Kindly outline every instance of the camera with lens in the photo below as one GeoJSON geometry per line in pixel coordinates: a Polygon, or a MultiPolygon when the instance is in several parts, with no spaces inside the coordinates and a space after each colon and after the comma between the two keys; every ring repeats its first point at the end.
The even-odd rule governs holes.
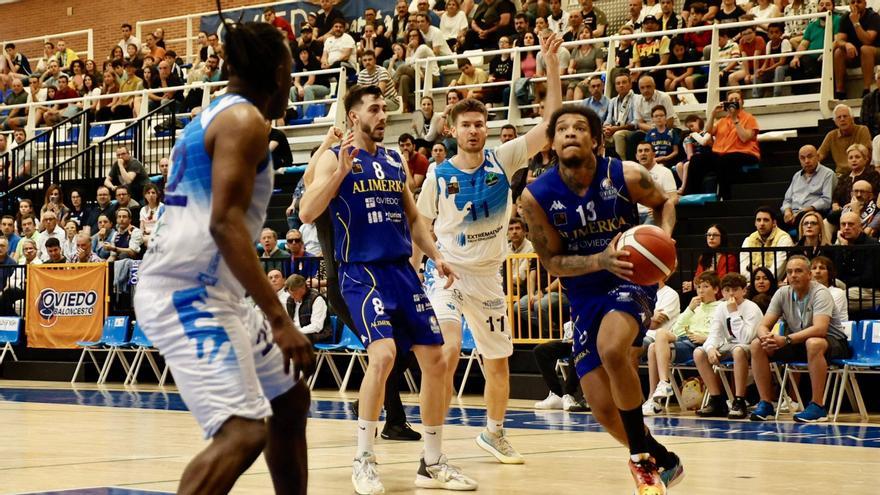
{"type": "Polygon", "coordinates": [[[732,101],[730,102],[724,102],[723,107],[724,110],[727,111],[736,110],[740,109],[740,105],[738,101],[732,101]]]}

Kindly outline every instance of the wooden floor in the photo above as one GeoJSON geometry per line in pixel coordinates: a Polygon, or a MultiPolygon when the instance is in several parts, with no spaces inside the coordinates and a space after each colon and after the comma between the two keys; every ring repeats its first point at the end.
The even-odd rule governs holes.
{"type": "MultiPolygon", "coordinates": [[[[59,389],[69,394],[69,384],[0,382],[0,493],[39,493],[77,488],[117,486],[133,490],[173,492],[186,462],[205,445],[198,426],[186,411],[22,401],[2,392],[12,389],[59,389]]],[[[795,443],[798,434],[768,423],[764,434],[768,441],[736,438],[736,431],[727,438],[702,438],[713,434],[713,426],[702,433],[691,427],[692,436],[657,436],[685,460],[686,479],[671,494],[771,494],[806,493],[875,494],[880,462],[880,448],[795,443]],[[780,435],[794,435],[789,441],[780,435]]],[[[480,482],[480,492],[496,494],[629,494],[633,487],[625,464],[626,452],[605,433],[531,428],[508,428],[512,443],[527,459],[525,466],[500,466],[475,445],[473,438],[481,429],[477,426],[446,426],[444,447],[451,461],[480,482]]],[[[310,453],[310,494],[351,494],[350,474],[354,445],[354,421],[338,419],[310,419],[308,434],[310,453]]],[[[389,493],[429,493],[412,487],[422,442],[406,443],[379,440],[376,447],[381,476],[389,493]]],[[[240,480],[233,494],[271,494],[271,481],[261,458],[240,480]]],[[[339,401],[353,398],[320,391],[314,398],[339,401]]],[[[79,402],[89,403],[90,387],[82,387],[79,402]]],[[[870,437],[880,426],[876,422],[860,430],[870,437]]],[[[567,413],[556,413],[548,424],[566,421],[567,413]]],[[[528,408],[532,402],[514,401],[513,407],[528,408]]],[[[465,400],[462,405],[479,405],[479,397],[465,400]]],[[[470,413],[471,419],[480,424],[479,414],[470,413]]]]}

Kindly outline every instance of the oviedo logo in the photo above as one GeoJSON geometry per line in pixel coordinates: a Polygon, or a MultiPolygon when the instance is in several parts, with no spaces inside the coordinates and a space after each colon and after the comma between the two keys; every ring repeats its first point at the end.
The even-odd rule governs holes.
{"type": "Polygon", "coordinates": [[[40,325],[45,328],[53,327],[60,317],[90,316],[94,314],[98,297],[97,291],[68,291],[60,292],[50,288],[44,288],[37,297],[37,305],[40,325]]]}

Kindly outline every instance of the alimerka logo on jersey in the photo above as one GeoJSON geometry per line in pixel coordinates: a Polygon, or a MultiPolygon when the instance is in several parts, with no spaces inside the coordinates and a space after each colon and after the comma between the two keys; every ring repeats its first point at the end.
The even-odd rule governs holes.
{"type": "Polygon", "coordinates": [[[368,192],[403,192],[405,187],[405,183],[399,180],[383,179],[362,179],[354,182],[353,187],[354,194],[368,192]]]}
{"type": "Polygon", "coordinates": [[[40,326],[47,328],[54,326],[58,321],[59,317],[91,316],[95,313],[98,295],[95,291],[57,291],[51,288],[45,288],[39,294],[36,301],[40,326]]]}

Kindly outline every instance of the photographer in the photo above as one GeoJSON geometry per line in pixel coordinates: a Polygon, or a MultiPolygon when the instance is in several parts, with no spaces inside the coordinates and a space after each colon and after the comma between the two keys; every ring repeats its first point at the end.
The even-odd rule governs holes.
{"type": "Polygon", "coordinates": [[[755,117],[742,109],[742,95],[738,92],[732,91],[727,94],[726,101],[718,104],[709,116],[706,127],[714,139],[711,153],[698,154],[692,157],[688,170],[687,183],[684,187],[685,194],[693,194],[707,192],[714,192],[714,185],[709,191],[704,191],[704,178],[712,171],[717,177],[720,198],[731,199],[731,188],[736,179],[742,172],[742,166],[759,162],[760,152],[757,140],[758,126],[755,117]]]}

